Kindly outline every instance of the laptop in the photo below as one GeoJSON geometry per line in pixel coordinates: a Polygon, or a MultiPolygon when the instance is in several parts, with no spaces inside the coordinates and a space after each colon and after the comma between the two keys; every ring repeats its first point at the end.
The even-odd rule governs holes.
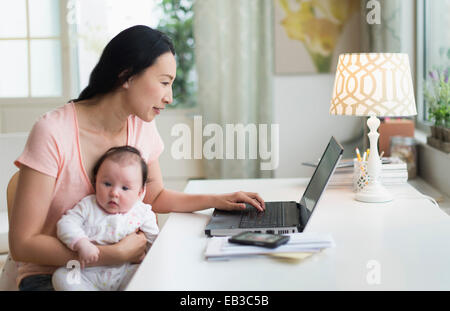
{"type": "Polygon", "coordinates": [[[265,202],[266,210],[263,212],[259,212],[252,206],[246,203],[246,209],[241,211],[224,211],[215,209],[211,219],[205,229],[205,234],[209,236],[228,236],[237,234],[246,231],[266,233],[283,234],[303,232],[319,200],[343,153],[343,148],[332,136],[299,202],[291,201],[269,202],[265,202]]]}

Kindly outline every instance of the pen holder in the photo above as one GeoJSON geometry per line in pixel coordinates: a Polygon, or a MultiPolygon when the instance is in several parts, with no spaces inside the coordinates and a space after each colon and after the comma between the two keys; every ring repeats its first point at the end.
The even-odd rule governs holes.
{"type": "Polygon", "coordinates": [[[364,189],[365,186],[368,185],[369,181],[369,177],[367,169],[367,161],[361,161],[361,162],[356,159],[354,159],[354,163],[353,168],[354,166],[353,177],[353,188],[354,192],[358,192],[364,189]]]}

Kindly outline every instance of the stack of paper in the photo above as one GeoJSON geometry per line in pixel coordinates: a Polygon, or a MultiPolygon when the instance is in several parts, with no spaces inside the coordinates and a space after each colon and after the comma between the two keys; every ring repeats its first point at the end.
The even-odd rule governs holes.
{"type": "MultiPolygon", "coordinates": [[[[407,163],[397,157],[382,157],[382,166],[380,179],[382,183],[387,186],[392,185],[406,183],[408,179],[407,163]]],[[[328,187],[340,187],[345,186],[352,187],[354,180],[354,163],[353,165],[354,159],[342,159],[339,163],[334,173],[329,182],[328,187]]],[[[318,164],[306,162],[302,165],[309,166],[315,166],[318,164]]]]}
{"type": "Polygon", "coordinates": [[[208,242],[205,253],[206,260],[226,260],[239,257],[243,257],[263,255],[283,254],[290,253],[313,253],[318,252],[325,248],[335,247],[334,241],[331,234],[307,233],[301,233],[287,234],[291,237],[288,243],[273,249],[256,246],[240,245],[227,242],[229,237],[212,237],[208,242]]]}
{"type": "MultiPolygon", "coordinates": [[[[381,169],[380,180],[385,186],[406,183],[408,179],[407,163],[397,157],[389,157],[387,158],[383,158],[383,163],[381,169]]],[[[354,170],[353,166],[348,168],[336,169],[334,175],[330,178],[329,186],[352,186],[354,181],[354,170]]]]}

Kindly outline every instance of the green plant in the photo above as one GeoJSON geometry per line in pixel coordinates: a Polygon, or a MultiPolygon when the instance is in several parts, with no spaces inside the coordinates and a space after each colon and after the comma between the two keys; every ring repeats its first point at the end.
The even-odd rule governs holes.
{"type": "Polygon", "coordinates": [[[173,85],[173,89],[174,99],[173,104],[167,107],[183,107],[187,108],[195,105],[196,86],[194,48],[193,21],[193,4],[194,0],[159,0],[159,5],[164,13],[158,24],[157,29],[168,35],[174,43],[176,55],[177,67],[176,78],[173,85]]]}
{"type": "Polygon", "coordinates": [[[428,76],[429,80],[425,82],[424,96],[426,101],[428,105],[428,111],[430,119],[434,121],[434,126],[444,126],[450,128],[450,90],[449,71],[449,67],[444,70],[438,70],[438,69],[429,71],[428,76]]]}

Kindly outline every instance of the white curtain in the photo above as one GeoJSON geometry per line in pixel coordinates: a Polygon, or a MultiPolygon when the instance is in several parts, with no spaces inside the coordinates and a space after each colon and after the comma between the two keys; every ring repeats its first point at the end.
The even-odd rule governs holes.
{"type": "Polygon", "coordinates": [[[364,50],[368,52],[389,52],[393,53],[404,52],[408,52],[409,47],[414,29],[410,15],[414,13],[414,0],[361,0],[361,7],[363,11],[362,17],[362,26],[365,31],[361,32],[363,34],[362,41],[364,50]],[[380,15],[378,22],[369,24],[367,15],[372,13],[380,15]]]}
{"type": "MultiPolygon", "coordinates": [[[[242,178],[271,177],[272,171],[261,171],[259,152],[256,160],[249,159],[248,138],[246,145],[245,159],[236,160],[236,153],[233,159],[226,159],[225,140],[226,124],[241,124],[245,126],[249,124],[267,124],[270,138],[270,126],[272,122],[272,65],[273,61],[272,52],[272,0],[196,0],[194,7],[194,19],[195,53],[198,78],[198,103],[202,110],[203,126],[214,123],[219,125],[223,131],[223,159],[203,160],[207,178],[242,178]]],[[[205,141],[211,137],[204,137],[205,141]]]]}

